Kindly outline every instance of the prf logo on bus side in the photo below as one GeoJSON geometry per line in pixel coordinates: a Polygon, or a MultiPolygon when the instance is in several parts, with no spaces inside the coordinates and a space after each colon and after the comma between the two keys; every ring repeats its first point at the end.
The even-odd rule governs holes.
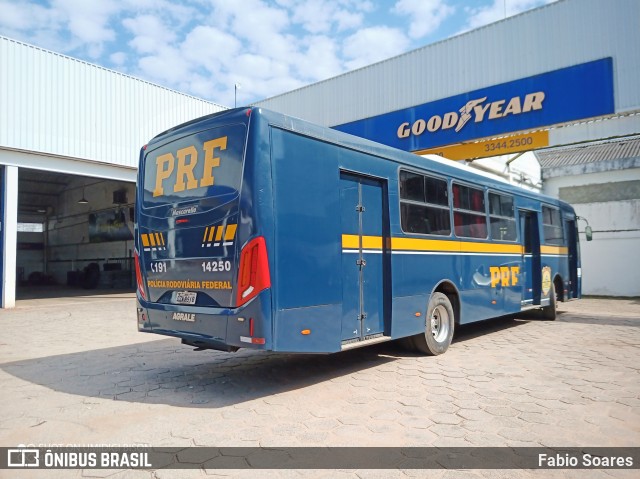
{"type": "Polygon", "coordinates": [[[206,186],[212,186],[214,183],[213,169],[220,166],[220,158],[215,156],[215,149],[226,150],[227,146],[227,136],[225,136],[204,142],[200,151],[203,155],[204,166],[202,176],[198,181],[194,174],[194,169],[199,160],[199,150],[193,145],[177,150],[175,157],[171,152],[160,155],[156,159],[156,178],[155,187],[153,191],[153,198],[165,194],[163,184],[166,179],[170,178],[175,168],[176,171],[175,180],[171,192],[180,192],[206,186]],[[177,157],[177,168],[176,165],[176,155],[177,157]]]}
{"type": "Polygon", "coordinates": [[[518,284],[518,277],[520,273],[520,266],[490,266],[491,287],[494,288],[500,283],[502,287],[515,286],[518,284]]]}
{"type": "Polygon", "coordinates": [[[519,96],[513,96],[507,103],[506,99],[483,104],[488,99],[486,97],[470,100],[457,111],[447,112],[442,116],[437,114],[432,116],[427,120],[421,118],[416,120],[411,125],[408,121],[400,124],[397,130],[397,138],[408,138],[411,134],[418,136],[427,131],[433,133],[455,127],[455,132],[458,133],[473,116],[475,123],[480,123],[486,118],[492,120],[505,117],[509,115],[517,115],[537,110],[542,110],[545,95],[543,91],[533,93],[526,94],[522,100],[519,96]]]}

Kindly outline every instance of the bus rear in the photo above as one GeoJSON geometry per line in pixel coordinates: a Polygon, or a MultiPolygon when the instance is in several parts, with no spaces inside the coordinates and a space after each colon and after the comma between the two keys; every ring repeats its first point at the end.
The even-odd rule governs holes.
{"type": "Polygon", "coordinates": [[[179,126],[157,136],[141,150],[136,201],[135,265],[136,269],[139,330],[181,338],[183,343],[203,349],[235,350],[241,347],[269,348],[270,342],[269,320],[271,311],[269,266],[265,241],[258,226],[257,209],[248,207],[254,202],[250,189],[244,188],[244,175],[253,175],[253,165],[245,165],[251,110],[239,109],[208,116],[179,126]]]}

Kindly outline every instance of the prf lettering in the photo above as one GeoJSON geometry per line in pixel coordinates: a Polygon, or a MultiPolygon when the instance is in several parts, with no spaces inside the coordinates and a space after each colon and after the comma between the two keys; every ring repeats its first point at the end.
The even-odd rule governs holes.
{"type": "Polygon", "coordinates": [[[189,146],[178,150],[175,157],[173,153],[166,153],[156,158],[156,181],[153,193],[153,197],[164,195],[164,189],[163,182],[170,177],[175,169],[176,171],[175,182],[173,185],[172,192],[180,192],[206,186],[212,186],[214,182],[213,168],[220,166],[220,158],[215,156],[215,150],[218,149],[221,151],[227,149],[227,136],[204,142],[202,151],[204,158],[204,166],[202,176],[198,182],[194,174],[194,169],[199,160],[199,152],[194,145],[189,146]],[[177,167],[176,164],[176,155],[177,157],[177,167]]]}
{"type": "Polygon", "coordinates": [[[490,266],[491,283],[491,287],[494,288],[500,283],[504,287],[512,286],[516,286],[518,283],[518,276],[520,272],[520,266],[513,266],[509,267],[505,266],[490,266]]]}

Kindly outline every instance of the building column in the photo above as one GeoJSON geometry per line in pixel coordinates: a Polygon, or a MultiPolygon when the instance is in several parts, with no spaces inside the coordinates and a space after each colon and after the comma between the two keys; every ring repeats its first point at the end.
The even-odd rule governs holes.
{"type": "Polygon", "coordinates": [[[1,308],[15,308],[16,278],[17,231],[18,191],[18,167],[14,166],[5,166],[3,182],[0,189],[3,204],[1,221],[2,247],[2,273],[1,304],[1,308]]]}

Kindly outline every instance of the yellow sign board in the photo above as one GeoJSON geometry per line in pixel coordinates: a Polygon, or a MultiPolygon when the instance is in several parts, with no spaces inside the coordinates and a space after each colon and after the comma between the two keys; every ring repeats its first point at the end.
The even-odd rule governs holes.
{"type": "Polygon", "coordinates": [[[425,154],[435,154],[451,160],[464,160],[496,156],[525,151],[533,150],[539,148],[545,147],[549,145],[549,136],[548,131],[539,131],[535,132],[522,134],[501,138],[470,143],[463,143],[413,152],[420,155],[425,154]]]}

